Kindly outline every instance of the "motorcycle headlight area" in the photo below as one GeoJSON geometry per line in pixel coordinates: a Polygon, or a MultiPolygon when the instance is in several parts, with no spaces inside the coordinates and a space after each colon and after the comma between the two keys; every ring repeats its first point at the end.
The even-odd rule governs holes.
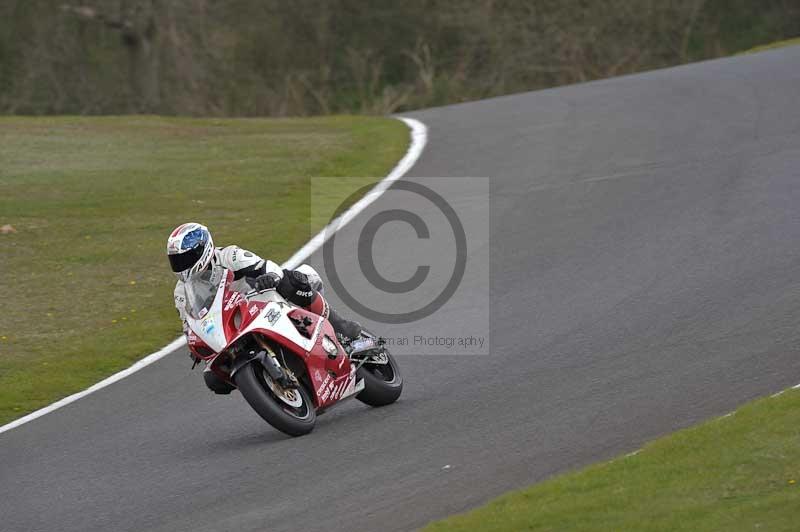
{"type": "Polygon", "coordinates": [[[334,341],[327,335],[323,335],[322,340],[322,346],[326,353],[331,356],[336,356],[338,353],[338,349],[334,341]]]}

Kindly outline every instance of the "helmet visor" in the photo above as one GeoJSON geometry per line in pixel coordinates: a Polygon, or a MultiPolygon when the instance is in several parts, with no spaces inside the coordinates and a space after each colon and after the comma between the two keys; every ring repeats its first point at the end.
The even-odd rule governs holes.
{"type": "Polygon", "coordinates": [[[206,246],[200,245],[179,254],[169,254],[168,257],[173,272],[179,273],[189,269],[199,261],[203,255],[205,247],[206,246]]]}

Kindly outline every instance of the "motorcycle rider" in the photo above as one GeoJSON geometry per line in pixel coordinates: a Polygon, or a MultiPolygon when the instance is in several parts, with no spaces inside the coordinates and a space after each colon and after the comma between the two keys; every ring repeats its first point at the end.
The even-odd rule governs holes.
{"type": "MultiPolygon", "coordinates": [[[[329,306],[320,295],[323,290],[322,281],[319,275],[311,266],[304,264],[294,270],[282,269],[272,261],[263,259],[256,254],[233,245],[222,248],[215,247],[209,229],[200,223],[190,222],[176,227],[169,235],[167,243],[167,254],[172,269],[178,278],[174,291],[174,302],[183,324],[184,333],[188,332],[185,285],[189,279],[209,269],[222,268],[234,271],[233,289],[244,293],[252,289],[261,290],[275,288],[278,293],[292,303],[327,318],[336,332],[347,340],[358,338],[361,333],[361,326],[356,322],[344,319],[329,306]]],[[[206,368],[203,374],[207,386],[217,394],[228,394],[233,388],[206,368]]]]}

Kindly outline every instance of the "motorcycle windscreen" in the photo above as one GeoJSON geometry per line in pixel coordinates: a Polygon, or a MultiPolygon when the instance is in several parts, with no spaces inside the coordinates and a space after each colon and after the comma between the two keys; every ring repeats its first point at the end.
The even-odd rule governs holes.
{"type": "Polygon", "coordinates": [[[195,319],[201,319],[210,309],[214,301],[217,292],[220,276],[209,269],[190,278],[184,285],[186,300],[186,309],[189,315],[195,319]]]}

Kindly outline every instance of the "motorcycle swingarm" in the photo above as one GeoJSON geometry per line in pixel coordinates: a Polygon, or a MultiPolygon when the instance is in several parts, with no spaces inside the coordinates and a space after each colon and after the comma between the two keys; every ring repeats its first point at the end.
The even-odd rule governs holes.
{"type": "Polygon", "coordinates": [[[366,363],[378,365],[388,365],[388,358],[385,350],[382,346],[377,348],[371,348],[359,351],[352,352],[349,356],[352,362],[358,363],[357,368],[366,363]]]}

